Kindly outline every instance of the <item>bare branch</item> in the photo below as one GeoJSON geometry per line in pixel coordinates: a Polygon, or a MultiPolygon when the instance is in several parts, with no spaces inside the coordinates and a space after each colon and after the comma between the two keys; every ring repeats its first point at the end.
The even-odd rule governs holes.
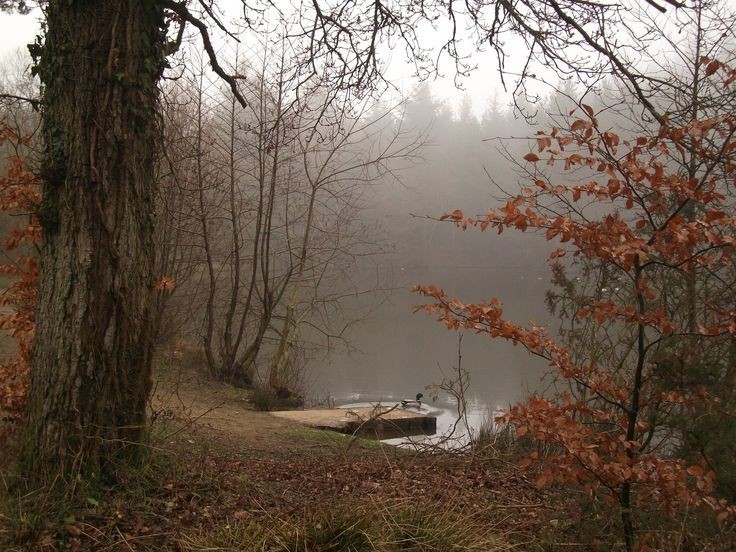
{"type": "Polygon", "coordinates": [[[209,35],[209,31],[206,23],[194,16],[187,8],[185,4],[176,2],[172,0],[163,0],[162,5],[179,16],[183,22],[189,23],[196,27],[202,39],[202,42],[209,59],[211,67],[216,74],[228,84],[234,96],[243,107],[247,107],[247,102],[238,89],[238,77],[228,74],[219,63],[217,56],[209,35]]]}
{"type": "Polygon", "coordinates": [[[38,111],[40,104],[41,103],[39,99],[30,98],[17,95],[4,93],[0,93],[0,100],[3,100],[9,103],[20,102],[25,102],[30,103],[34,110],[38,111]]]}

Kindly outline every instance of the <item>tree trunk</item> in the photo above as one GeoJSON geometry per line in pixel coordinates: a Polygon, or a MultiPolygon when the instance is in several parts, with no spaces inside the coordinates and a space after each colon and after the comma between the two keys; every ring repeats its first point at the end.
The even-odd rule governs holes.
{"type": "Polygon", "coordinates": [[[319,187],[319,183],[312,182],[304,232],[295,281],[292,288],[292,292],[287,306],[281,333],[276,351],[272,358],[269,369],[269,384],[272,389],[293,391],[289,388],[290,382],[284,381],[283,374],[288,363],[290,353],[297,336],[299,320],[295,318],[295,312],[301,291],[301,286],[303,281],[310,241],[316,198],[319,187]]]}
{"type": "Polygon", "coordinates": [[[38,67],[43,86],[43,128],[45,143],[43,200],[39,215],[43,228],[40,291],[32,365],[28,423],[22,456],[27,473],[42,476],[52,472],[114,475],[121,462],[129,458],[143,438],[152,357],[154,169],[157,134],[158,80],[163,68],[165,40],[163,10],[154,0],[80,0],[72,2],[50,1],[47,7],[47,31],[38,67]]]}

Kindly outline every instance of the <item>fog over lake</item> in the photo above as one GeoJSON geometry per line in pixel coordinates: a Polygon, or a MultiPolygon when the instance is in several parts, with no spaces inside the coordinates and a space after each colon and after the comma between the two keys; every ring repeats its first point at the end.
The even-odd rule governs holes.
{"type": "MultiPolygon", "coordinates": [[[[525,325],[530,321],[555,326],[543,303],[551,275],[546,259],[551,248],[542,236],[507,230],[499,236],[495,230],[459,229],[451,223],[428,219],[459,208],[472,217],[502,204],[501,193],[489,176],[508,191],[516,194],[520,179],[507,159],[498,152],[498,143],[483,139],[517,131],[528,135],[530,127],[503,112],[489,112],[481,124],[467,112],[454,117],[437,105],[426,94],[408,110],[407,119],[417,127],[431,121],[429,144],[423,149],[423,160],[401,173],[402,182],[377,185],[366,193],[364,219],[377,222],[391,251],[378,259],[358,260],[353,276],[366,285],[377,275],[392,284],[394,291],[360,323],[350,330],[350,343],[358,352],[335,351],[324,360],[311,363],[307,382],[314,399],[332,398],[336,403],[381,400],[388,403],[423,392],[427,401],[430,393],[424,388],[453,375],[458,364],[458,335],[424,312],[413,313],[413,308],[424,300],[410,289],[417,284],[434,284],[465,303],[498,297],[503,303],[505,317],[525,325]]],[[[477,410],[504,408],[538,388],[546,364],[507,342],[465,331],[461,346],[462,368],[471,375],[467,401],[477,410]]],[[[378,299],[361,297],[347,304],[346,311],[357,310],[378,299]]],[[[509,145],[520,152],[529,151],[526,140],[509,145]]],[[[439,406],[452,407],[446,397],[439,406]]]]}

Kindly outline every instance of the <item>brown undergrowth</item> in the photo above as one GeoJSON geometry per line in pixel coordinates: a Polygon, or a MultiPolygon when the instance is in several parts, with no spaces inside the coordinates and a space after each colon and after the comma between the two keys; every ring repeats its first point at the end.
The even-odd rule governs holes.
{"type": "MultiPolygon", "coordinates": [[[[307,429],[252,409],[249,391],[206,382],[195,370],[162,367],[151,405],[153,418],[148,455],[116,485],[79,481],[28,492],[13,475],[11,448],[1,449],[0,550],[228,550],[288,552],[397,551],[599,550],[615,549],[605,512],[560,489],[537,490],[530,477],[497,451],[492,454],[421,454],[337,434],[307,429]]],[[[669,543],[663,550],[698,550],[698,538],[662,529],[654,542],[669,543]]]]}
{"type": "Polygon", "coordinates": [[[373,550],[506,550],[535,539],[548,501],[513,466],[501,461],[480,464],[456,455],[422,455],[336,434],[307,429],[252,409],[248,391],[206,381],[197,371],[169,361],[160,367],[151,406],[153,422],[147,457],[115,486],[97,482],[57,482],[49,488],[28,492],[14,474],[11,448],[3,449],[0,543],[1,550],[280,550],[284,551],[373,550]]]}
{"type": "MultiPolygon", "coordinates": [[[[69,503],[60,504],[54,489],[11,497],[15,505],[3,513],[3,550],[31,548],[84,550],[111,549],[158,550],[250,549],[260,540],[267,544],[266,550],[353,550],[340,539],[340,531],[360,527],[365,537],[355,550],[482,550],[492,542],[490,550],[509,550],[512,542],[531,542],[538,531],[545,503],[526,479],[504,464],[488,465],[483,470],[461,459],[417,456],[370,446],[353,447],[349,455],[342,455],[345,440],[306,435],[300,440],[288,440],[281,449],[268,452],[233,448],[229,435],[210,428],[192,427],[152,453],[144,466],[114,487],[80,485],[69,503]]],[[[5,477],[5,497],[13,492],[12,479],[5,477]]]]}

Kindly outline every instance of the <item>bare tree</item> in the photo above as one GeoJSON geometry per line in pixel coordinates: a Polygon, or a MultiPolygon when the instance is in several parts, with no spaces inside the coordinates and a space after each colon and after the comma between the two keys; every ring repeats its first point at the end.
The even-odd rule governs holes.
{"type": "MultiPolygon", "coordinates": [[[[237,72],[249,76],[240,86],[249,106],[243,110],[232,96],[205,82],[201,73],[181,79],[176,97],[189,94],[190,117],[189,136],[192,164],[179,180],[190,180],[195,187],[196,246],[201,252],[200,276],[189,283],[201,287],[199,294],[202,316],[194,316],[211,375],[240,384],[251,384],[255,376],[257,358],[266,350],[273,348],[268,378],[272,386],[285,393],[289,384],[284,375],[303,324],[330,340],[342,338],[344,327],[335,331],[341,301],[348,295],[345,273],[356,257],[376,252],[376,241],[363,233],[359,215],[361,193],[378,178],[392,177],[396,161],[409,159],[419,149],[419,139],[408,135],[396,121],[394,108],[369,114],[370,103],[341,102],[315,79],[297,95],[293,83],[286,80],[286,41],[269,50],[265,45],[260,68],[236,63],[237,72]]],[[[195,291],[184,291],[190,299],[195,291]]]]}
{"type": "MultiPolygon", "coordinates": [[[[41,284],[24,463],[30,474],[51,471],[116,472],[119,457],[127,458],[142,438],[152,358],[154,204],[156,156],[151,144],[156,144],[159,82],[169,56],[180,46],[185,26],[196,28],[212,68],[242,105],[246,105],[235,78],[223,69],[210,39],[210,25],[227,32],[212,2],[113,0],[105,2],[45,2],[45,40],[33,48],[43,88],[44,200],[40,215],[43,227],[41,284]]],[[[331,9],[316,1],[302,5],[302,80],[330,68],[337,89],[365,89],[381,75],[379,43],[400,40],[419,66],[426,65],[426,53],[415,32],[424,23],[446,15],[452,25],[445,47],[463,72],[459,19],[461,12],[478,40],[489,44],[499,54],[499,67],[503,69],[503,36],[507,31],[524,37],[531,54],[559,71],[587,75],[612,70],[631,87],[653,118],[661,117],[647,97],[641,83],[645,76],[632,71],[616,40],[623,11],[618,5],[576,0],[501,0],[477,4],[444,0],[425,2],[405,0],[389,6],[378,0],[363,3],[346,0],[331,9]]],[[[4,0],[0,9],[27,10],[24,0],[4,0]]],[[[660,10],[665,8],[655,0],[642,0],[660,10]]],[[[662,0],[665,4],[680,5],[676,0],[662,0]]]]}
{"type": "Polygon", "coordinates": [[[288,392],[284,374],[302,325],[319,309],[324,309],[327,302],[339,303],[340,293],[334,293],[334,281],[326,277],[340,255],[351,257],[365,252],[365,241],[357,248],[349,228],[359,216],[359,201],[365,189],[379,179],[394,178],[396,165],[415,156],[422,144],[421,136],[413,136],[394,120],[392,107],[369,116],[367,103],[355,110],[348,104],[336,104],[328,97],[317,98],[323,101],[299,111],[298,126],[304,129],[297,137],[296,149],[302,164],[300,177],[305,198],[296,243],[294,274],[278,334],[278,341],[269,365],[269,385],[281,393],[288,392]],[[320,212],[320,206],[328,210],[328,217],[320,212]],[[329,125],[322,124],[324,120],[332,121],[329,125]],[[331,293],[324,288],[333,288],[331,293]]]}

